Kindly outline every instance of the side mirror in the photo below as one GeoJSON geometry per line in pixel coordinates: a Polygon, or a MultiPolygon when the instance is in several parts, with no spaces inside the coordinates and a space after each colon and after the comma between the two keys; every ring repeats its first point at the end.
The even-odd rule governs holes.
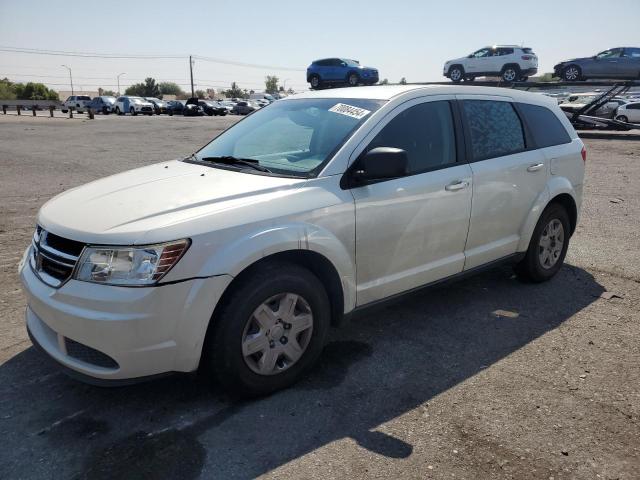
{"type": "Polygon", "coordinates": [[[389,147],[378,147],[369,151],[358,159],[353,167],[351,177],[353,182],[357,184],[400,177],[406,175],[408,163],[408,157],[406,151],[401,149],[389,147]]]}

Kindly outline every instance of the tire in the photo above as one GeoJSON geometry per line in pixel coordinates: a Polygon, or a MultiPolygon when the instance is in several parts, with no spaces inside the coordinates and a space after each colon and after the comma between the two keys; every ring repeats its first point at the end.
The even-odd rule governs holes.
{"type": "Polygon", "coordinates": [[[520,70],[517,66],[513,65],[507,65],[503,67],[501,73],[501,77],[504,82],[511,83],[515,82],[521,77],[520,70]]]}
{"type": "Polygon", "coordinates": [[[115,111],[116,114],[118,115],[122,115],[122,114],[118,106],[116,106],[115,111]]]}
{"type": "Polygon", "coordinates": [[[257,268],[235,286],[216,313],[208,332],[203,353],[204,364],[222,386],[231,392],[242,397],[262,396],[290,386],[303,376],[317,361],[321,353],[330,323],[330,306],[327,294],[320,280],[308,270],[298,265],[287,263],[271,263],[257,268]],[[303,351],[297,361],[288,361],[285,350],[294,345],[291,334],[295,327],[287,328],[287,319],[296,317],[283,316],[279,318],[278,310],[286,307],[280,302],[295,298],[281,295],[298,296],[294,307],[300,319],[306,310],[311,314],[311,325],[297,334],[296,343],[303,351]],[[262,349],[256,349],[254,355],[245,355],[242,343],[252,336],[262,339],[262,349]],[[267,326],[261,328],[253,315],[260,307],[271,312],[261,317],[267,326]],[[260,363],[265,354],[269,354],[271,361],[267,366],[260,363]],[[262,333],[268,327],[269,336],[262,333]]]}
{"type": "Polygon", "coordinates": [[[316,74],[312,74],[309,80],[312,89],[321,89],[322,87],[322,82],[320,76],[316,74]]]}
{"type": "Polygon", "coordinates": [[[138,115],[137,114],[137,112],[136,112],[134,107],[131,107],[130,110],[130,114],[134,116],[138,115]]]}
{"type": "Polygon", "coordinates": [[[347,80],[347,84],[352,87],[354,87],[358,85],[360,81],[359,75],[353,72],[348,75],[347,80]]]}
{"type": "Polygon", "coordinates": [[[572,64],[562,69],[561,76],[562,80],[570,82],[575,81],[579,81],[583,80],[581,70],[579,66],[572,64]]]}
{"type": "Polygon", "coordinates": [[[551,203],[543,212],[533,232],[529,246],[524,259],[516,265],[515,270],[518,277],[523,280],[536,283],[546,281],[552,278],[562,266],[565,258],[569,242],[571,228],[568,214],[564,207],[557,203],[551,203]],[[559,236],[562,243],[558,245],[559,236]]]}
{"type": "Polygon", "coordinates": [[[615,117],[616,120],[627,123],[629,122],[628,117],[627,117],[624,115],[620,115],[615,117]]]}
{"type": "Polygon", "coordinates": [[[452,82],[457,83],[461,82],[465,77],[465,72],[463,67],[459,65],[454,65],[452,66],[451,66],[448,73],[449,77],[452,82]]]}
{"type": "Polygon", "coordinates": [[[107,115],[108,114],[108,110],[106,106],[103,106],[102,109],[102,113],[103,115],[107,115]]]}

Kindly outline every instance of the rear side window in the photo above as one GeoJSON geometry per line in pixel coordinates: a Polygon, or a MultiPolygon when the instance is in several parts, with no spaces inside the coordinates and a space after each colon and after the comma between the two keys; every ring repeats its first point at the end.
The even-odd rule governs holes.
{"type": "Polygon", "coordinates": [[[413,174],[445,167],[456,162],[455,136],[450,103],[446,101],[434,101],[420,104],[409,108],[400,113],[383,128],[370,143],[367,150],[379,147],[391,147],[403,149],[407,152],[408,160],[408,173],[413,174]]]}
{"type": "Polygon", "coordinates": [[[537,148],[542,148],[571,142],[571,138],[560,121],[552,111],[545,107],[520,103],[518,106],[521,113],[523,114],[528,127],[532,135],[537,148]]]}
{"type": "Polygon", "coordinates": [[[464,115],[469,132],[472,158],[477,161],[516,153],[525,149],[525,142],[522,124],[511,103],[499,101],[481,100],[463,100],[463,107],[464,115]]]}
{"type": "Polygon", "coordinates": [[[630,104],[627,104],[626,109],[637,110],[635,109],[640,110],[640,103],[634,103],[630,104]]]}

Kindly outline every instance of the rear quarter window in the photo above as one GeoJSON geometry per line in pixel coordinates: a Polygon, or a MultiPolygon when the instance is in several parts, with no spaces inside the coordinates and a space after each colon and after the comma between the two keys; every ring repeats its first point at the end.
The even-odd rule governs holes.
{"type": "Polygon", "coordinates": [[[518,107],[525,120],[537,148],[541,148],[563,144],[570,143],[571,139],[565,128],[553,112],[546,107],[528,104],[519,103],[518,107]]]}
{"type": "Polygon", "coordinates": [[[463,100],[462,105],[466,126],[469,134],[472,159],[476,161],[508,155],[525,150],[525,142],[522,124],[512,104],[504,101],[480,100],[463,100]]]}

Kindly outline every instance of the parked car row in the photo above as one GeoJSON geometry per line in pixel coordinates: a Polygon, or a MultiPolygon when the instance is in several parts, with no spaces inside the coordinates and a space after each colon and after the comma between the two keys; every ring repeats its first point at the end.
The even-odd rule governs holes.
{"type": "Polygon", "coordinates": [[[117,97],[109,96],[99,96],[92,99],[88,96],[69,96],[60,109],[66,114],[70,109],[82,113],[90,108],[96,113],[125,115],[129,114],[135,116],[139,114],[149,115],[160,114],[191,116],[224,116],[228,114],[246,115],[266,106],[276,99],[270,100],[266,97],[246,100],[237,98],[217,101],[208,99],[191,98],[185,101],[181,100],[173,100],[167,101],[154,97],[122,96],[117,97]]]}
{"type": "MultiPolygon", "coordinates": [[[[478,77],[499,77],[507,83],[525,81],[538,72],[538,58],[531,48],[517,45],[494,45],[482,48],[466,56],[446,61],[443,70],[443,75],[456,83],[463,81],[473,81],[478,77]]],[[[602,78],[611,79],[640,79],[640,47],[615,47],[589,57],[571,59],[554,65],[554,75],[564,81],[579,81],[602,78]]],[[[380,79],[377,68],[361,66],[358,61],[344,58],[326,58],[313,61],[306,71],[306,78],[312,89],[321,89],[329,86],[340,85],[352,86],[376,84],[380,79]]]]}

